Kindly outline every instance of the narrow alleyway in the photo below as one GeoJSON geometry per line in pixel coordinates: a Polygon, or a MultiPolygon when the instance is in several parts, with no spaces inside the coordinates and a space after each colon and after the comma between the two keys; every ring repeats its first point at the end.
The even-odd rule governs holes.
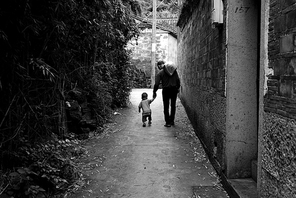
{"type": "Polygon", "coordinates": [[[82,160],[83,172],[86,179],[86,185],[74,194],[68,197],[75,198],[89,197],[98,198],[119,198],[117,197],[130,198],[224,198],[228,197],[222,186],[199,141],[196,137],[187,117],[184,109],[179,100],[177,104],[176,125],[169,128],[164,127],[162,105],[161,90],[157,91],[158,96],[155,101],[151,104],[152,112],[152,125],[147,127],[142,127],[140,114],[137,107],[141,99],[141,93],[145,91],[151,99],[152,95],[152,89],[134,89],[131,94],[129,107],[120,110],[114,114],[114,122],[110,123],[104,133],[93,137],[86,141],[84,146],[88,149],[88,156],[82,160]]]}

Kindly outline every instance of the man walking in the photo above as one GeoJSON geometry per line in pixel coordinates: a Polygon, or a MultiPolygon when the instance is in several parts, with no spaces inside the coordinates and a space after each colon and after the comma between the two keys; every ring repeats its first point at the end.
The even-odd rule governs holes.
{"type": "Polygon", "coordinates": [[[165,127],[169,127],[174,124],[176,108],[176,101],[180,86],[180,79],[176,70],[177,69],[174,63],[170,62],[165,63],[164,61],[160,60],[157,64],[158,68],[161,70],[157,75],[155,79],[155,84],[153,90],[153,98],[156,98],[157,94],[156,93],[159,87],[160,83],[162,83],[163,108],[164,108],[165,127]],[[169,113],[169,108],[170,104],[171,106],[170,112],[169,113]]]}

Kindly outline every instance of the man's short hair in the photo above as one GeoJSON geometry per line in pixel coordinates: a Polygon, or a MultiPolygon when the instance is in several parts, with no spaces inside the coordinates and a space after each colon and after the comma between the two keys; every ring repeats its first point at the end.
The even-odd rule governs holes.
{"type": "Polygon", "coordinates": [[[165,65],[167,66],[171,66],[175,67],[175,63],[171,61],[168,61],[168,63],[167,61],[165,65]]]}

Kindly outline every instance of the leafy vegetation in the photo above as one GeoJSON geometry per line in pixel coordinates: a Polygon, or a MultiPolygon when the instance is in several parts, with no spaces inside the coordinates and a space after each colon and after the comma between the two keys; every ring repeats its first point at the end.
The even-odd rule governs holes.
{"type": "Polygon", "coordinates": [[[131,85],[131,72],[128,53],[125,49],[127,42],[139,33],[130,14],[141,14],[141,7],[137,1],[129,0],[32,0],[20,1],[0,1],[0,136],[0,159],[1,163],[0,180],[0,196],[27,197],[52,197],[63,192],[72,185],[78,173],[73,164],[73,159],[83,152],[76,152],[79,145],[68,130],[67,101],[74,98],[71,93],[81,92],[80,98],[75,98],[81,106],[86,103],[92,117],[96,119],[97,131],[103,126],[113,108],[126,105],[131,85]]]}
{"type": "MultiPolygon", "coordinates": [[[[157,0],[157,13],[156,13],[158,18],[165,18],[174,16],[175,18],[178,13],[179,9],[177,0],[157,0]]],[[[139,4],[141,5],[142,9],[142,15],[149,18],[152,18],[153,4],[151,0],[139,0],[139,4]]]]}
{"type": "MultiPolygon", "coordinates": [[[[127,105],[130,88],[143,86],[142,73],[130,64],[128,52],[125,48],[128,41],[139,33],[131,15],[149,16],[151,9],[151,2],[146,0],[33,0],[20,1],[16,0],[0,1],[0,132],[0,196],[9,197],[57,197],[78,185],[74,182],[79,181],[79,170],[75,165],[75,160],[85,152],[81,147],[72,128],[79,127],[86,122],[85,115],[96,121],[91,124],[96,133],[102,131],[104,124],[108,119],[112,109],[127,105]],[[69,108],[76,108],[74,113],[76,117],[81,117],[82,121],[69,121],[69,108]]],[[[158,8],[159,14],[176,9],[176,1],[164,0],[158,8]]],[[[81,132],[88,133],[90,129],[82,128],[81,132]]]]}

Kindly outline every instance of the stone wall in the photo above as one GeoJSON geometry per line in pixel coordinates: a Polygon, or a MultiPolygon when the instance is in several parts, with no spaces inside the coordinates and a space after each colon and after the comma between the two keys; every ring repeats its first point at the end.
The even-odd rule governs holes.
{"type": "Polygon", "coordinates": [[[267,83],[267,92],[264,99],[264,120],[262,142],[262,164],[261,185],[260,189],[262,197],[295,197],[296,191],[296,123],[294,119],[296,118],[296,29],[296,0],[270,0],[270,10],[268,46],[268,52],[269,68],[273,70],[272,74],[268,76],[267,83]]]}
{"type": "Polygon", "coordinates": [[[262,158],[262,168],[260,193],[262,197],[293,198],[296,194],[296,142],[295,144],[296,136],[295,130],[296,128],[296,121],[273,113],[265,113],[264,116],[265,123],[263,129],[264,129],[262,147],[263,145],[262,158]]]}
{"type": "Polygon", "coordinates": [[[197,8],[192,12],[192,16],[186,16],[180,20],[178,25],[180,29],[178,37],[178,70],[181,80],[181,87],[180,98],[195,129],[198,136],[204,144],[209,155],[215,162],[214,166],[219,170],[224,170],[224,152],[226,113],[225,82],[225,38],[225,32],[222,27],[216,27],[212,25],[211,18],[211,1],[196,1],[193,5],[197,8]]]}

